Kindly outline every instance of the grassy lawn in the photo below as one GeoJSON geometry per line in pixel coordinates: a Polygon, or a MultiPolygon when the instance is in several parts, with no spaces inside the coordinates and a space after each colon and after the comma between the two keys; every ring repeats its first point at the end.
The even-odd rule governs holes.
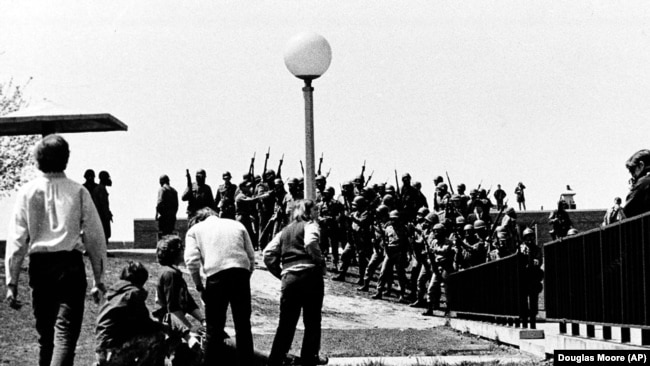
{"type": "MultiPolygon", "coordinates": [[[[344,330],[324,329],[322,337],[322,352],[330,357],[379,356],[383,357],[417,355],[421,356],[440,355],[514,354],[518,351],[470,335],[462,334],[445,327],[439,327],[422,330],[408,329],[350,329],[344,330]]],[[[21,274],[19,288],[19,298],[24,306],[18,311],[11,309],[4,303],[0,307],[0,365],[34,365],[38,356],[38,346],[31,306],[26,266],[21,274]]],[[[94,332],[95,322],[99,307],[87,296],[82,332],[77,347],[76,365],[91,365],[94,361],[94,349],[95,345],[94,332]]],[[[155,289],[161,268],[152,257],[140,256],[133,258],[142,262],[149,270],[150,278],[145,286],[149,293],[147,303],[151,311],[155,308],[155,289]]],[[[279,299],[272,300],[253,297],[253,313],[255,317],[261,317],[276,322],[279,314],[279,299]]],[[[124,258],[109,258],[106,283],[111,284],[115,282],[128,259],[124,258]]],[[[256,334],[254,325],[253,330],[256,349],[269,351],[274,336],[270,333],[256,334]]],[[[0,263],[0,289],[3,300],[6,292],[5,281],[4,259],[0,263]]],[[[331,290],[340,295],[353,290],[354,286],[347,284],[332,286],[331,290]]],[[[296,331],[292,351],[298,353],[302,339],[302,331],[296,331]]],[[[190,290],[195,299],[200,299],[190,284],[190,290]]],[[[92,273],[86,259],[87,275],[92,273]]],[[[227,326],[232,327],[230,315],[227,326]]],[[[186,282],[191,283],[190,277],[186,275],[186,282]]]]}

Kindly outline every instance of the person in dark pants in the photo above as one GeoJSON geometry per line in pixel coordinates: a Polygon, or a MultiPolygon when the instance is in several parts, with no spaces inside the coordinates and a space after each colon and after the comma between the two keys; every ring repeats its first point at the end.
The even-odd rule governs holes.
{"type": "Polygon", "coordinates": [[[251,301],[250,278],[255,266],[255,257],[250,237],[242,224],[234,220],[219,218],[216,212],[210,208],[203,208],[197,212],[186,235],[184,256],[185,262],[197,289],[200,293],[205,304],[206,338],[205,365],[231,364],[222,356],[227,352],[223,337],[228,305],[230,305],[236,332],[236,342],[237,364],[244,366],[254,365],[254,349],[250,322],[251,312],[251,301]],[[201,267],[208,278],[204,286],[201,277],[201,267]]]}
{"type": "Polygon", "coordinates": [[[263,253],[266,266],[273,275],[282,280],[282,293],[280,303],[280,319],[269,357],[268,366],[281,366],[290,348],[295,334],[296,326],[302,310],[303,315],[304,333],[300,356],[300,364],[305,366],[322,365],[328,363],[328,359],[319,355],[320,350],[322,309],[324,294],[324,284],[323,277],[326,270],[326,265],[320,249],[319,242],[320,231],[315,219],[317,215],[316,204],[311,200],[301,200],[296,203],[293,213],[293,221],[267,245],[263,253]]]}
{"type": "Polygon", "coordinates": [[[627,196],[625,204],[623,209],[625,216],[629,218],[650,211],[650,150],[643,149],[637,152],[630,157],[626,163],[626,167],[631,175],[630,184],[631,184],[630,191],[627,196]]]}
{"type": "Polygon", "coordinates": [[[34,154],[38,169],[44,174],[19,189],[7,236],[5,259],[7,294],[6,299],[12,307],[17,308],[18,280],[24,258],[29,254],[29,282],[32,289],[32,303],[40,349],[38,359],[39,366],[60,365],[73,365],[76,345],[81,329],[87,284],[82,252],[86,251],[90,259],[95,283],[91,293],[96,294],[107,292],[102,280],[106,263],[106,243],[100,219],[89,192],[81,185],[67,178],[64,172],[69,158],[69,145],[60,135],[49,135],[37,144],[34,154]]]}
{"type": "Polygon", "coordinates": [[[159,189],[156,210],[156,219],[158,222],[159,231],[161,236],[169,235],[173,233],[175,229],[176,219],[176,215],[178,210],[179,204],[177,191],[172,187],[170,185],[170,181],[168,175],[162,175],[159,180],[161,188],[159,189]]]}

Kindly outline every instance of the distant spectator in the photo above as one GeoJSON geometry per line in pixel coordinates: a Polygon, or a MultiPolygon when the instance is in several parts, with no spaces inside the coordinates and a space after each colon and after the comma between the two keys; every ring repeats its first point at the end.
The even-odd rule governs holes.
{"type": "Polygon", "coordinates": [[[107,301],[102,307],[97,319],[96,336],[98,344],[96,350],[97,366],[116,365],[145,365],[160,366],[164,365],[165,351],[164,337],[162,324],[154,321],[146,305],[147,292],[144,287],[149,275],[145,267],[139,262],[129,261],[122,271],[119,279],[109,290],[107,294],[107,301]]]}
{"type": "Polygon", "coordinates": [[[170,185],[170,178],[166,175],[162,175],[159,180],[160,185],[161,187],[158,192],[158,196],[156,208],[156,218],[161,236],[169,235],[173,233],[175,229],[176,219],[176,215],[178,210],[179,204],[177,191],[172,187],[170,185]]]}
{"type": "Polygon", "coordinates": [[[87,169],[84,174],[84,177],[85,181],[83,185],[88,191],[92,196],[92,194],[97,184],[95,181],[95,171],[92,169],[87,169]]]}
{"type": "Polygon", "coordinates": [[[501,210],[503,208],[504,200],[507,195],[505,191],[502,189],[500,184],[497,184],[497,188],[493,194],[494,197],[496,201],[497,206],[497,210],[501,210]]]}
{"type": "Polygon", "coordinates": [[[630,181],[631,185],[630,191],[627,196],[623,211],[626,217],[633,217],[641,214],[650,211],[650,150],[643,149],[637,152],[630,157],[626,162],[626,166],[632,177],[630,181]]]}
{"type": "Polygon", "coordinates": [[[543,257],[541,250],[537,245],[534,231],[527,227],[523,232],[523,242],[520,246],[519,251],[525,258],[525,265],[523,273],[522,290],[523,295],[522,297],[521,318],[524,328],[530,323],[530,329],[536,329],[536,316],[538,312],[538,302],[539,294],[542,289],[542,282],[544,274],[541,268],[543,257]]]}
{"type": "MultiPolygon", "coordinates": [[[[66,177],[65,172],[70,153],[68,143],[60,135],[49,135],[39,142],[33,152],[38,168],[43,174],[25,185],[19,191],[7,234],[5,254],[5,264],[7,291],[7,300],[12,307],[17,307],[18,281],[25,256],[29,255],[29,285],[32,289],[32,304],[36,330],[39,336],[39,361],[31,360],[31,364],[48,365],[71,365],[74,361],[75,350],[82,324],[87,284],[85,269],[82,253],[85,249],[89,256],[95,283],[92,293],[106,292],[102,279],[106,265],[106,245],[100,220],[89,193],[82,185],[66,177]]],[[[15,332],[25,332],[22,328],[15,332]]]]}
{"type": "Polygon", "coordinates": [[[94,202],[100,217],[105,236],[107,242],[111,235],[111,224],[113,216],[109,206],[109,195],[106,187],[112,186],[112,181],[108,171],[101,171],[99,174],[99,183],[93,191],[93,200],[94,202]]]}
{"type": "Polygon", "coordinates": [[[576,195],[575,190],[574,192],[568,184],[566,187],[566,191],[561,194],[560,196],[560,200],[564,200],[567,204],[567,208],[570,209],[576,209],[576,205],[575,203],[574,196],[576,195]]]}
{"type": "Polygon", "coordinates": [[[525,195],[524,191],[527,187],[521,182],[519,182],[514,192],[515,193],[517,202],[519,206],[519,210],[521,211],[521,210],[525,211],[526,209],[525,200],[525,195]]]}
{"type": "Polygon", "coordinates": [[[557,209],[552,212],[549,217],[549,223],[551,227],[550,233],[553,240],[567,236],[568,231],[573,227],[571,219],[566,211],[567,205],[565,201],[561,200],[558,203],[557,209]]]}
{"type": "Polygon", "coordinates": [[[620,197],[616,197],[614,200],[614,205],[608,209],[604,217],[603,226],[609,225],[619,221],[625,218],[625,214],[621,205],[622,201],[620,197]]]}

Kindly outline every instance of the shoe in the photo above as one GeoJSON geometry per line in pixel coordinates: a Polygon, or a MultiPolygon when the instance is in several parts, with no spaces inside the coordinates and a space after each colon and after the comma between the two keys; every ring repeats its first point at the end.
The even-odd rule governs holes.
{"type": "Polygon", "coordinates": [[[381,299],[383,298],[382,293],[383,292],[379,291],[374,295],[370,297],[373,299],[381,299]]]}
{"type": "Polygon", "coordinates": [[[421,314],[424,316],[433,316],[433,311],[432,309],[428,309],[428,310],[421,314]]]}
{"type": "Polygon", "coordinates": [[[362,286],[357,288],[357,291],[364,292],[368,292],[369,290],[369,286],[365,285],[362,286]]]}
{"type": "Polygon", "coordinates": [[[331,280],[341,282],[345,282],[345,276],[342,274],[340,274],[331,278],[333,279],[331,280]]]}
{"type": "Polygon", "coordinates": [[[427,306],[427,302],[423,300],[418,300],[408,305],[411,307],[416,308],[426,308],[427,306]]]}

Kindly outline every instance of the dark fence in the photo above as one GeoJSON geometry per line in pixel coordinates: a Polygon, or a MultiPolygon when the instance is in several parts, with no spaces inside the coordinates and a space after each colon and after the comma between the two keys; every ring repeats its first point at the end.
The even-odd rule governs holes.
{"type": "Polygon", "coordinates": [[[644,215],[608,226],[548,243],[544,247],[546,272],[545,287],[546,317],[554,320],[624,325],[650,325],[650,246],[650,215],[644,215]]]}
{"type": "Polygon", "coordinates": [[[462,316],[463,314],[476,316],[491,317],[497,316],[506,317],[519,317],[522,294],[521,288],[524,259],[519,253],[483,264],[449,275],[447,289],[449,310],[453,311],[462,316]]]}

